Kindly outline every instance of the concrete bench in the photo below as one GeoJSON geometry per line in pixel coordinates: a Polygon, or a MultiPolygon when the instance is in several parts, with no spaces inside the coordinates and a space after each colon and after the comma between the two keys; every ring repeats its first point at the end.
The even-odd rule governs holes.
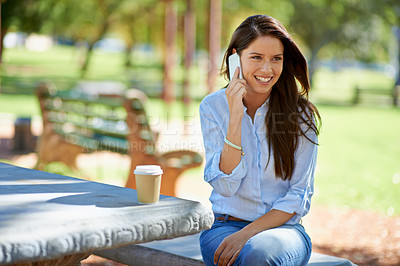
{"type": "MultiPolygon", "coordinates": [[[[186,266],[197,266],[204,265],[201,254],[199,243],[199,238],[200,234],[196,234],[173,239],[156,241],[140,244],[127,246],[119,248],[97,251],[93,254],[122,263],[130,265],[150,266],[163,265],[186,266]]],[[[312,253],[312,255],[308,265],[313,266],[350,266],[355,265],[349,260],[337,257],[316,253],[312,253]]]]}
{"type": "Polygon", "coordinates": [[[198,233],[211,227],[213,222],[213,213],[199,202],[161,195],[159,203],[143,205],[138,203],[137,194],[135,190],[24,168],[19,167],[4,163],[0,163],[0,265],[27,266],[64,265],[77,265],[96,250],[114,248],[156,240],[174,238],[198,233]]]}

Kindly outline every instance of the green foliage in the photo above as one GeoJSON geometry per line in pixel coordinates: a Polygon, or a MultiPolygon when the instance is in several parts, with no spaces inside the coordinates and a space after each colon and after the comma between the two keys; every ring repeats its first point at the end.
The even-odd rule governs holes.
{"type": "Polygon", "coordinates": [[[7,30],[9,26],[13,26],[19,30],[25,32],[29,33],[34,32],[41,32],[44,25],[46,25],[50,13],[53,6],[53,0],[43,0],[39,1],[31,0],[22,0],[14,1],[10,0],[2,3],[1,14],[2,26],[2,32],[7,30]]]}
{"type": "MultiPolygon", "coordinates": [[[[248,16],[262,13],[274,16],[281,21],[302,45],[306,52],[311,66],[311,75],[314,69],[314,62],[320,58],[332,58],[355,59],[368,62],[377,61],[388,61],[388,46],[391,36],[391,28],[395,25],[400,26],[400,3],[396,0],[295,0],[270,0],[266,2],[262,0],[222,0],[222,45],[225,47],[233,31],[241,21],[248,16]]],[[[120,37],[125,40],[129,55],[129,49],[138,43],[150,43],[161,48],[163,38],[165,5],[163,1],[151,0],[138,1],[134,0],[123,0],[119,1],[109,0],[37,0],[23,0],[3,2],[2,15],[2,28],[10,25],[16,30],[31,32],[34,31],[71,38],[77,42],[84,41],[92,45],[96,41],[108,35],[120,37]]],[[[208,24],[209,0],[204,0],[194,1],[196,14],[196,46],[197,50],[203,50],[208,48],[208,30],[211,25],[208,24]]],[[[186,0],[175,0],[174,4],[178,15],[178,31],[183,32],[183,17],[186,10],[186,0]]],[[[126,65],[130,64],[129,58],[126,58],[126,65]]],[[[86,69],[86,64],[82,64],[82,68],[86,69]]]]}

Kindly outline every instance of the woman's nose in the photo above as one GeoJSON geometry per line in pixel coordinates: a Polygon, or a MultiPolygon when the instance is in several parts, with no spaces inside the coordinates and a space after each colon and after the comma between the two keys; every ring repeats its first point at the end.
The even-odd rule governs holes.
{"type": "Polygon", "coordinates": [[[265,72],[267,72],[271,71],[271,66],[270,62],[266,61],[268,62],[264,62],[262,65],[261,70],[265,72]]]}

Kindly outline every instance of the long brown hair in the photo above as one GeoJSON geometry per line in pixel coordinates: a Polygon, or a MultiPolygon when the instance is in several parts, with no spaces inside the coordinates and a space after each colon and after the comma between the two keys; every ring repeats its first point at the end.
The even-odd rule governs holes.
{"type": "MultiPolygon", "coordinates": [[[[224,57],[225,66],[222,66],[221,74],[229,81],[228,57],[232,54],[234,48],[240,54],[245,49],[258,37],[268,35],[278,38],[282,43],[284,47],[283,64],[283,69],[279,79],[272,89],[269,99],[269,107],[265,121],[269,152],[273,151],[275,171],[276,176],[284,180],[291,179],[294,169],[295,161],[294,157],[299,138],[303,136],[310,141],[317,145],[311,139],[306,136],[306,132],[311,129],[317,136],[319,133],[319,127],[321,120],[318,110],[308,99],[308,94],[310,90],[307,62],[299,48],[285,28],[280,22],[270,16],[262,15],[255,15],[248,18],[240,24],[233,34],[231,40],[224,57]],[[297,81],[301,85],[299,90],[297,81]],[[304,123],[306,126],[299,126],[304,123]]],[[[268,158],[267,166],[269,162],[268,158]]]]}

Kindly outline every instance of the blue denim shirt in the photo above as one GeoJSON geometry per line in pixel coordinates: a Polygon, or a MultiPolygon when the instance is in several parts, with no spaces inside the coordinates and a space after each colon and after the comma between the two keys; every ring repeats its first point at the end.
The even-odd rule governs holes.
{"type": "MultiPolygon", "coordinates": [[[[244,107],[244,115],[242,121],[241,145],[245,154],[235,169],[228,175],[221,171],[219,167],[220,159],[229,122],[229,108],[224,88],[205,97],[200,105],[200,117],[206,157],[206,161],[204,173],[204,178],[213,188],[210,199],[214,213],[227,214],[245,220],[253,221],[273,209],[296,214],[287,224],[297,224],[303,216],[308,213],[314,189],[314,176],[317,154],[317,145],[312,143],[303,136],[299,138],[298,146],[295,152],[295,166],[291,180],[284,180],[275,177],[274,160],[272,153],[268,166],[267,164],[269,153],[266,135],[265,117],[268,109],[268,100],[257,110],[253,122],[251,118],[246,112],[246,107],[244,107]]],[[[303,128],[308,138],[317,143],[317,137],[314,131],[303,128]]]]}

